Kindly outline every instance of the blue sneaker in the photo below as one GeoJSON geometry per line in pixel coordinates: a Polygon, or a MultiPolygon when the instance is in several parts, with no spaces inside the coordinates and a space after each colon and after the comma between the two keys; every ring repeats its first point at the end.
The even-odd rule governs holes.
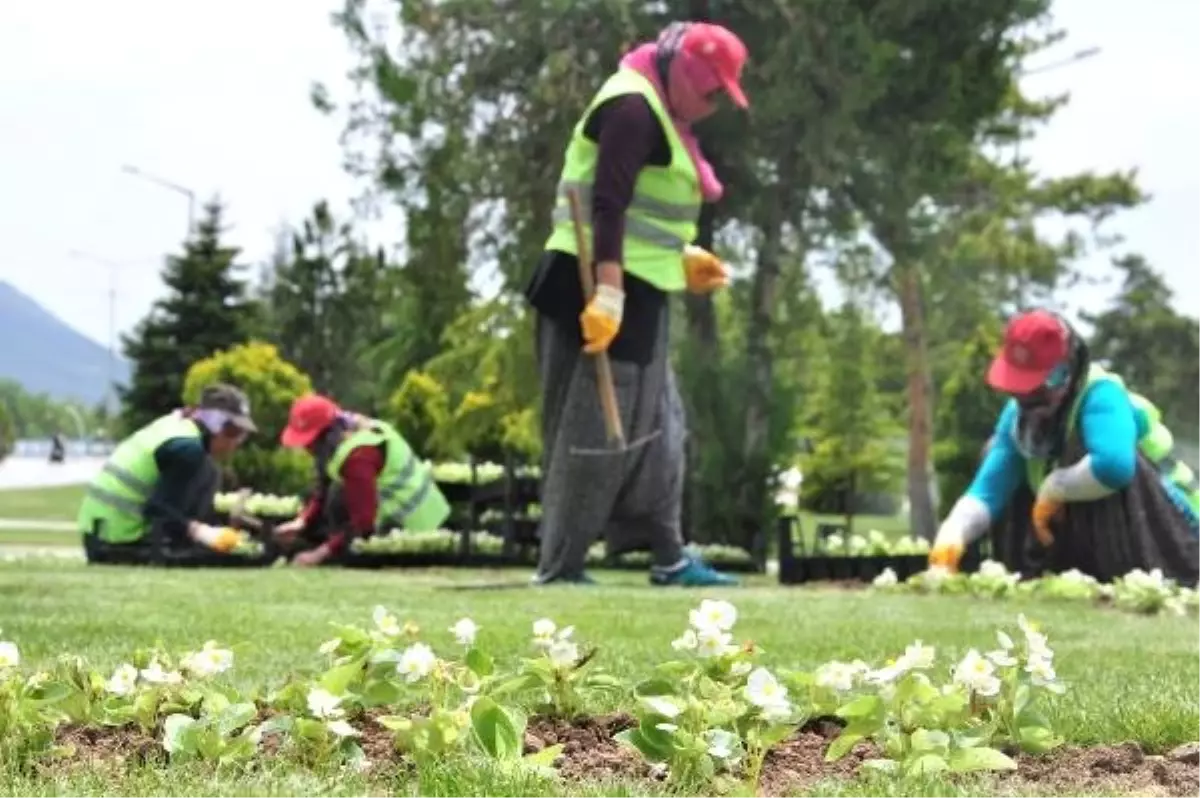
{"type": "Polygon", "coordinates": [[[655,567],[651,569],[650,580],[651,584],[657,586],[706,587],[720,586],[725,587],[739,585],[739,581],[735,578],[717,571],[696,555],[685,555],[685,564],[671,570],[655,567]]]}

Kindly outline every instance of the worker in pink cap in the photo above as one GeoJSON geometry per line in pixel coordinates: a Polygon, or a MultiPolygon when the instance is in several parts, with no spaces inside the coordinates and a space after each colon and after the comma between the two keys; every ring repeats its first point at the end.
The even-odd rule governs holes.
{"type": "Polygon", "coordinates": [[[306,449],[314,457],[317,475],[316,485],[309,502],[298,517],[276,528],[276,534],[285,544],[303,532],[316,546],[295,556],[295,564],[303,566],[316,565],[342,553],[350,539],[396,529],[436,531],[449,515],[449,506],[433,480],[431,469],[412,449],[396,429],[386,422],[345,411],[327,397],[315,394],[298,397],[290,409],[288,423],[280,439],[285,447],[306,449]]]}
{"type": "Polygon", "coordinates": [[[1104,581],[1136,569],[1158,568],[1183,584],[1196,584],[1200,559],[1197,543],[1198,494],[1195,473],[1173,454],[1173,440],[1155,405],[1128,389],[1120,377],[1091,362],[1085,342],[1062,317],[1044,309],[1019,314],[1008,323],[1004,341],[987,374],[989,386],[1009,396],[974,480],[943,521],[930,556],[931,565],[956,569],[966,546],[995,526],[996,558],[1029,577],[1042,570],[1058,572],[1074,568],[1104,581]]]}
{"type": "Polygon", "coordinates": [[[590,582],[582,570],[590,543],[604,533],[611,552],[649,546],[654,553],[651,584],[686,586],[735,584],[685,550],[680,529],[684,467],[685,415],[668,358],[668,295],[684,291],[709,293],[727,284],[726,269],[717,257],[693,245],[702,204],[719,200],[724,188],[701,151],[691,126],[715,112],[723,98],[742,110],[749,104],[741,83],[748,50],[734,33],[720,25],[680,21],[624,56],[617,71],[604,82],[575,127],[566,150],[551,233],[526,295],[537,314],[537,349],[542,389],[543,481],[538,584],[590,582]],[[593,363],[583,354],[608,352],[623,426],[632,449],[624,455],[590,456],[579,452],[603,446],[605,436],[593,363]],[[580,283],[576,239],[567,198],[571,190],[579,193],[596,268],[595,295],[585,304],[580,283]]]}

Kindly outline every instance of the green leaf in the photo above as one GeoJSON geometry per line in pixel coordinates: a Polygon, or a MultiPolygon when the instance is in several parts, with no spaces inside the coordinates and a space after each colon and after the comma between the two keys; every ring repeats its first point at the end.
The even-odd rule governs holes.
{"type": "Polygon", "coordinates": [[[257,714],[257,709],[253,703],[238,703],[226,707],[215,719],[217,729],[221,735],[228,736],[240,729],[252,721],[257,714]]]}
{"type": "Polygon", "coordinates": [[[341,696],[345,694],[352,683],[361,675],[363,668],[362,660],[356,660],[349,663],[332,668],[324,673],[318,683],[334,696],[341,696]]]}
{"type": "Polygon", "coordinates": [[[166,718],[163,725],[164,733],[163,745],[174,754],[185,751],[188,747],[188,741],[183,732],[196,723],[196,719],[180,714],[172,714],[166,718]]]}
{"type": "Polygon", "coordinates": [[[634,694],[639,697],[644,696],[661,696],[672,695],[676,693],[677,682],[665,678],[657,677],[642,681],[634,687],[634,694]]]}
{"type": "Polygon", "coordinates": [[[369,707],[394,705],[399,702],[403,695],[403,690],[399,684],[389,679],[371,680],[366,686],[361,696],[362,705],[369,707]]]}
{"type": "Polygon", "coordinates": [[[614,736],[617,741],[638,751],[650,762],[662,762],[668,760],[672,752],[670,745],[664,746],[649,737],[644,732],[640,727],[623,731],[614,736]]]}
{"type": "Polygon", "coordinates": [[[467,653],[465,659],[466,664],[469,669],[481,678],[489,676],[494,672],[494,661],[489,655],[477,648],[471,648],[467,653]]]}
{"type": "Polygon", "coordinates": [[[1039,754],[1047,752],[1063,744],[1063,739],[1044,726],[1025,726],[1018,729],[1017,741],[1020,748],[1028,753],[1039,754]]]}
{"type": "Polygon", "coordinates": [[[564,747],[561,743],[544,748],[540,751],[529,754],[524,757],[524,761],[533,766],[544,767],[550,768],[562,753],[564,747]]]}
{"type": "Polygon", "coordinates": [[[899,769],[899,762],[890,759],[873,758],[862,761],[862,767],[869,770],[889,774],[894,773],[899,769]]]}
{"type": "Polygon", "coordinates": [[[497,684],[491,691],[491,696],[500,697],[535,689],[552,683],[553,677],[546,678],[539,672],[527,672],[497,684]]]}
{"type": "Polygon", "coordinates": [[[949,768],[952,772],[991,771],[1002,771],[1015,770],[1017,766],[1016,762],[1003,753],[995,749],[986,747],[960,748],[951,752],[947,761],[949,768]]]}
{"type": "Polygon", "coordinates": [[[313,741],[323,741],[327,739],[328,735],[328,731],[324,723],[313,719],[305,718],[296,718],[294,722],[293,729],[294,733],[300,738],[313,741]]]}
{"type": "Polygon", "coordinates": [[[838,760],[850,752],[854,745],[864,738],[863,735],[844,731],[829,745],[825,755],[825,761],[832,762],[838,760]]]}
{"type": "Polygon", "coordinates": [[[1014,717],[1018,717],[1025,711],[1029,704],[1032,697],[1031,691],[1028,685],[1024,684],[1019,684],[1014,691],[1013,704],[1013,713],[1014,717]]]}
{"type": "Polygon", "coordinates": [[[938,730],[917,729],[910,735],[910,742],[913,751],[919,753],[935,753],[943,756],[949,749],[950,737],[945,732],[938,730]]]}
{"type": "MultiPolygon", "coordinates": [[[[948,770],[947,760],[938,754],[925,753],[908,760],[904,764],[905,775],[912,777],[933,775],[948,770]]],[[[967,749],[972,751],[985,749],[967,749]]]]}
{"type": "Polygon", "coordinates": [[[471,723],[475,738],[483,750],[494,759],[505,760],[520,758],[522,749],[522,736],[515,724],[502,707],[489,697],[479,697],[471,707],[471,723]]]}
{"type": "Polygon", "coordinates": [[[377,723],[392,731],[410,731],[413,727],[413,720],[406,716],[390,715],[388,716],[380,716],[375,719],[377,723]]]}
{"type": "Polygon", "coordinates": [[[876,718],[882,720],[885,710],[884,702],[878,695],[863,695],[838,709],[836,713],[839,717],[847,719],[876,718]]]}

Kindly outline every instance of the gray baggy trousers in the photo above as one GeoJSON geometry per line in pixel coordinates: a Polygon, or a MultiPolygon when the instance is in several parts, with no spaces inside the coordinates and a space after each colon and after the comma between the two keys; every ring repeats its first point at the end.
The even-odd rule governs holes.
{"type": "Polygon", "coordinates": [[[594,359],[580,350],[578,334],[541,315],[537,321],[537,355],[542,388],[543,479],[538,581],[571,580],[583,572],[588,547],[603,534],[610,554],[649,546],[657,566],[670,567],[683,560],[681,521],[684,469],[685,413],[668,356],[667,313],[659,324],[653,361],[645,366],[612,360],[614,385],[628,449],[624,454],[609,449],[599,393],[594,359]]]}

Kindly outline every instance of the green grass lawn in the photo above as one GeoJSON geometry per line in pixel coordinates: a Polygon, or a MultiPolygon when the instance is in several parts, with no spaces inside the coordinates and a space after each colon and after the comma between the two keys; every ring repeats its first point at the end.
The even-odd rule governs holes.
{"type": "Polygon", "coordinates": [[[10,489],[0,490],[0,519],[19,519],[73,521],[76,516],[85,486],[81,484],[29,489],[10,489]]]}
{"type": "MultiPolygon", "coordinates": [[[[277,683],[293,671],[318,666],[317,647],[331,635],[329,621],[370,625],[371,608],[380,603],[422,627],[422,637],[437,650],[450,651],[454,643],[447,627],[465,615],[481,624],[479,645],[507,661],[527,652],[532,620],[545,616],[576,627],[578,639],[599,645],[598,664],[616,675],[634,680],[673,655],[669,643],[686,627],[688,610],[705,596],[731,599],[740,611],[736,633],[763,646],[766,666],[809,668],[831,659],[861,658],[878,665],[918,638],[937,647],[939,661],[950,664],[970,648],[994,648],[996,627],[1012,627],[1019,611],[1041,622],[1049,635],[1058,671],[1070,690],[1051,707],[1052,720],[1072,743],[1137,741],[1154,751],[1196,739],[1200,712],[1200,644],[1194,619],[1137,616],[1076,605],[940,597],[886,596],[840,590],[784,589],[758,577],[740,590],[689,592],[647,588],[640,573],[598,573],[599,587],[479,591],[450,589],[472,581],[524,581],[526,572],[367,572],[280,569],[234,572],[102,568],[32,560],[0,565],[0,639],[17,641],[26,665],[35,667],[64,652],[79,654],[106,670],[126,660],[132,650],[158,643],[173,651],[189,650],[212,638],[236,649],[235,679],[248,686],[277,683]]],[[[416,780],[396,772],[386,777],[304,770],[280,760],[253,771],[138,764],[109,770],[92,768],[43,776],[14,774],[0,780],[1,795],[297,795],[380,795],[643,794],[660,788],[638,783],[560,784],[519,781],[480,768],[449,764],[416,780]]],[[[992,795],[987,781],[962,782],[825,784],[823,794],[871,795],[992,795]]]]}

